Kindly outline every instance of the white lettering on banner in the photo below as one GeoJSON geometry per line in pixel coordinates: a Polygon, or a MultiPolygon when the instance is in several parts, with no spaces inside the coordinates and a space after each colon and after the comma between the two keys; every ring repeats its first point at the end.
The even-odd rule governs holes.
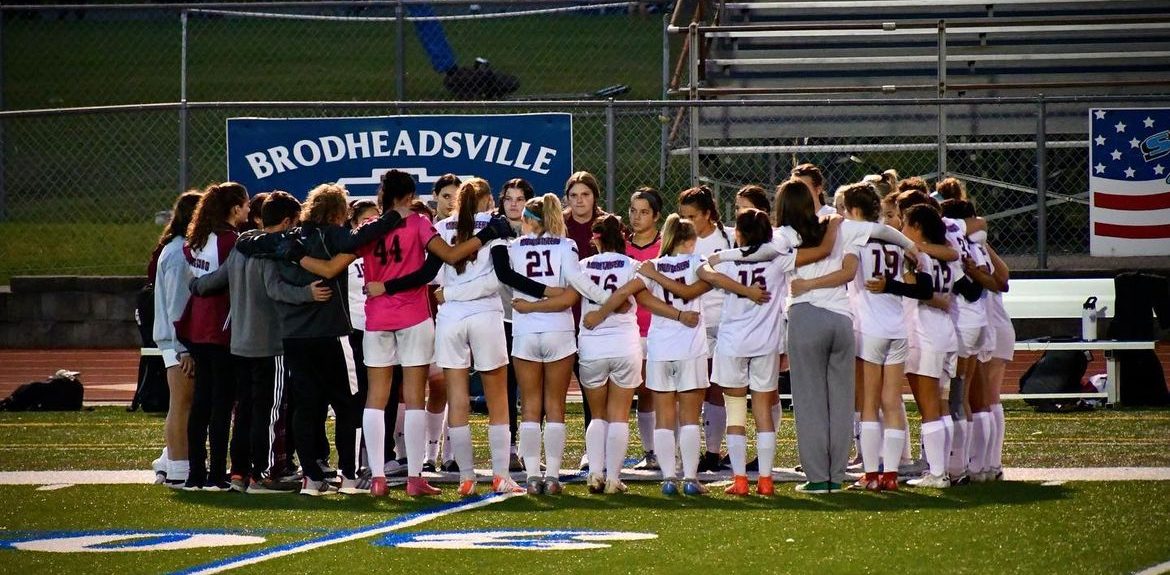
{"type": "Polygon", "coordinates": [[[291,146],[274,146],[262,151],[249,153],[244,156],[256,179],[263,179],[276,174],[324,163],[379,157],[396,157],[401,158],[442,156],[446,158],[464,158],[513,167],[544,175],[549,173],[551,163],[558,153],[555,149],[541,146],[532,159],[533,143],[508,138],[463,132],[439,132],[431,130],[400,130],[395,137],[393,149],[390,149],[390,131],[349,132],[341,136],[329,135],[295,141],[291,146]]]}
{"type": "Polygon", "coordinates": [[[374,145],[374,157],[389,157],[391,153],[387,146],[389,136],[389,132],[385,131],[376,131],[372,133],[374,145]]]}

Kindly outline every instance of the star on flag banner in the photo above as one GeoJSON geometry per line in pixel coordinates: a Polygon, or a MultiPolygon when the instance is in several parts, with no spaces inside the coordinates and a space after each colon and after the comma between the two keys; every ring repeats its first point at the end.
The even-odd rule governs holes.
{"type": "Polygon", "coordinates": [[[1105,256],[1170,255],[1170,109],[1125,108],[1121,109],[1090,109],[1090,161],[1089,174],[1090,196],[1091,256],[1105,256]]]}

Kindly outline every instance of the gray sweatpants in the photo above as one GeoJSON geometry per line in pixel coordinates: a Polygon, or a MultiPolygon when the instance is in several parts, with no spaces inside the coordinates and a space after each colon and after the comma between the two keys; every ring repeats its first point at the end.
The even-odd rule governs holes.
{"type": "Polygon", "coordinates": [[[797,303],[790,308],[788,349],[799,458],[804,472],[810,482],[830,482],[844,483],[849,452],[853,437],[853,426],[855,362],[855,341],[851,320],[846,316],[805,303],[797,303]]]}

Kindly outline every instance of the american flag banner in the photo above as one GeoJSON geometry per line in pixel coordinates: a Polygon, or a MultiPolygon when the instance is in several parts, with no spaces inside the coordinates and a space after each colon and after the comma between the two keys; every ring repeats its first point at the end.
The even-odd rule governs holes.
{"type": "Polygon", "coordinates": [[[1170,109],[1125,108],[1121,109],[1090,109],[1090,220],[1091,232],[1090,251],[1093,256],[1133,256],[1170,255],[1170,109]]]}

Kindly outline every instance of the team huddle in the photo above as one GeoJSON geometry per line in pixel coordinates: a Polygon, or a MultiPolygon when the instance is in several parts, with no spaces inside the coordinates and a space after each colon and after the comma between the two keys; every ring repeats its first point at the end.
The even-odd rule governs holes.
{"type": "Polygon", "coordinates": [[[749,471],[759,471],[755,492],[772,496],[781,383],[790,385],[801,471],[807,478],[796,490],[824,494],[843,489],[897,490],[900,473],[920,475],[909,484],[936,488],[1000,478],[1004,420],[998,392],[1016,338],[999,294],[1007,289],[1008,269],[987,241],[986,227],[958,179],[943,179],[932,191],[921,178],[900,179],[892,170],[837,188],[832,205],[822,205],[824,178],[815,164],[801,164],[771,193],[754,184],[736,193],[734,227],[725,227],[711,189],[696,186],[679,193],[676,212],[665,216],[662,194],[646,186],[631,193],[627,219],[600,210],[600,182],[588,171],[572,174],[562,195],[537,195],[524,179],[508,180],[494,195],[487,180],[444,175],[433,184],[434,207],[420,202],[413,177],[395,169],[383,174],[376,201],[350,200],[344,187],[328,183],[311,190],[303,203],[281,190],[249,196],[244,187],[230,181],[180,195],[148,268],[155,296],[154,340],[163,356],[171,396],[162,455],[153,464],[157,482],[180,489],[387,495],[387,477],[404,476],[408,496],[439,494],[428,473],[458,473],[458,494],[470,496],[478,489],[470,417],[472,399],[485,404],[493,492],[560,494],[566,441],[566,397],[574,377],[584,395],[586,484],[591,493],[622,493],[632,410],[644,453],[634,469],[661,473],[663,494],[706,494],[700,473],[731,469],[730,495],[750,494],[749,471]],[[908,381],[921,416],[921,458],[914,461],[901,389],[908,381]],[[748,411],[754,420],[756,458],[748,462],[748,411]],[[846,484],[854,444],[863,476],[846,484]],[[330,410],[335,417],[335,469],[326,432],[330,410]]]}

